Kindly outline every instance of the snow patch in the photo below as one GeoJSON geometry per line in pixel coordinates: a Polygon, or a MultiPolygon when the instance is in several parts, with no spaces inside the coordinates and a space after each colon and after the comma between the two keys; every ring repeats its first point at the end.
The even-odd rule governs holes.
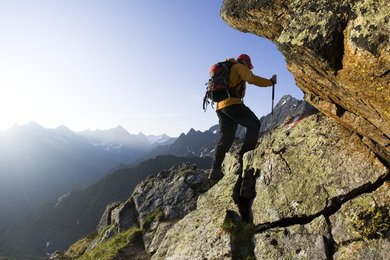
{"type": "Polygon", "coordinates": [[[57,203],[55,205],[56,207],[62,203],[63,200],[64,202],[64,198],[65,199],[69,196],[70,196],[71,193],[67,193],[61,196],[57,199],[57,203]]]}

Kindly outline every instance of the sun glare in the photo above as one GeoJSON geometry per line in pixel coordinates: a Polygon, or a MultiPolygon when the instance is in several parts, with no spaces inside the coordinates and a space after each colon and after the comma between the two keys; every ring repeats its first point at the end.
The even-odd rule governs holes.
{"type": "Polygon", "coordinates": [[[10,87],[4,87],[8,84],[1,82],[0,83],[0,130],[4,130],[10,127],[15,124],[20,124],[28,121],[28,115],[26,111],[29,111],[29,107],[30,105],[24,94],[18,93],[18,88],[10,87]]]}

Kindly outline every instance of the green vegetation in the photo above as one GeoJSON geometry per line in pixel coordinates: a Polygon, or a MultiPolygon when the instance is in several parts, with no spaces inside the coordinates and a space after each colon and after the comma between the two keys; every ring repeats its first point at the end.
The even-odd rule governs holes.
{"type": "Polygon", "coordinates": [[[253,251],[252,238],[255,232],[255,226],[251,223],[239,221],[234,220],[233,218],[227,217],[224,222],[221,226],[222,230],[229,234],[235,249],[233,251],[233,259],[242,259],[249,260],[256,259],[254,255],[252,255],[253,251]],[[250,250],[246,250],[245,249],[243,253],[239,248],[245,246],[250,250]]]}
{"type": "Polygon", "coordinates": [[[243,237],[253,236],[254,232],[254,226],[252,223],[242,222],[235,223],[231,218],[227,218],[223,224],[221,226],[222,230],[231,235],[233,241],[240,241],[238,240],[245,238],[243,237]]]}
{"type": "Polygon", "coordinates": [[[149,229],[151,225],[154,221],[159,221],[163,220],[165,216],[164,211],[160,208],[157,209],[149,214],[145,220],[142,226],[142,229],[145,230],[149,229]]]}
{"type": "Polygon", "coordinates": [[[358,232],[361,237],[366,240],[370,239],[374,239],[385,238],[387,233],[390,231],[390,224],[389,207],[385,206],[375,206],[365,211],[361,212],[355,216],[354,215],[353,222],[353,226],[356,232],[358,232]]]}
{"type": "Polygon", "coordinates": [[[91,259],[113,259],[121,249],[125,248],[128,245],[133,242],[137,235],[142,231],[138,228],[134,227],[124,231],[126,232],[119,233],[107,240],[100,244],[98,244],[96,248],[89,252],[76,259],[84,260],[91,259]]]}
{"type": "Polygon", "coordinates": [[[185,169],[184,169],[179,172],[179,176],[187,177],[188,176],[194,173],[194,170],[192,169],[187,169],[189,168],[185,169]]]}
{"type": "Polygon", "coordinates": [[[75,259],[81,256],[85,251],[89,245],[97,236],[97,232],[95,232],[79,240],[69,247],[69,248],[65,254],[68,257],[72,259],[75,259]]]}

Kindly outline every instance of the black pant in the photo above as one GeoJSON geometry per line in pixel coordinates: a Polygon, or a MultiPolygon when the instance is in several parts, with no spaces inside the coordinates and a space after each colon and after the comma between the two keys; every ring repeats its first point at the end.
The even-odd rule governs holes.
{"type": "Polygon", "coordinates": [[[238,124],[246,127],[246,133],[245,137],[244,142],[239,152],[240,160],[242,164],[242,158],[243,154],[249,151],[254,149],[257,143],[258,136],[260,127],[260,121],[256,116],[248,107],[243,104],[236,104],[216,111],[219,119],[219,125],[220,129],[219,140],[216,147],[212,168],[215,169],[220,169],[225,156],[226,152],[228,152],[234,140],[236,131],[238,124]]]}

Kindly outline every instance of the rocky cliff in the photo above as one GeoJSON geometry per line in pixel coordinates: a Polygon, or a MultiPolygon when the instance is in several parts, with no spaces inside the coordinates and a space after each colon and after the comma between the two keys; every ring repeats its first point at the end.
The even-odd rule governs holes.
{"type": "Polygon", "coordinates": [[[238,172],[239,166],[233,149],[223,163],[225,175],[220,182],[210,188],[205,172],[187,164],[176,166],[142,182],[127,201],[115,203],[108,206],[95,233],[73,245],[65,255],[56,254],[56,259],[66,258],[89,259],[99,257],[103,259],[177,259],[387,259],[390,248],[390,195],[389,170],[364,142],[361,136],[339,125],[320,113],[308,115],[298,122],[287,121],[272,132],[265,135],[260,139],[257,148],[244,156],[243,175],[238,172]]]}
{"type": "Polygon", "coordinates": [[[389,162],[390,146],[390,55],[389,34],[390,6],[386,0],[345,0],[339,1],[323,0],[319,1],[299,0],[256,0],[252,1],[224,0],[221,15],[225,22],[231,26],[241,31],[255,34],[269,39],[275,43],[286,59],[288,68],[294,76],[297,84],[305,92],[305,99],[325,114],[344,126],[364,137],[364,142],[389,162]]]}

